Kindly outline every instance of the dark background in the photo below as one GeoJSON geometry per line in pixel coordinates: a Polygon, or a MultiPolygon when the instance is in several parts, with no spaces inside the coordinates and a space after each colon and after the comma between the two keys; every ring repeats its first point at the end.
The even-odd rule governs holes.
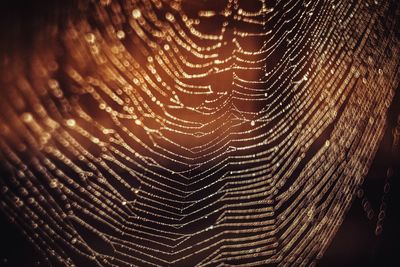
{"type": "MultiPolygon", "coordinates": [[[[383,192],[383,186],[386,173],[388,167],[394,167],[394,175],[390,181],[391,188],[387,197],[387,215],[384,221],[383,233],[379,236],[375,236],[376,217],[369,221],[361,205],[361,199],[355,198],[353,204],[332,243],[323,257],[317,265],[322,267],[345,266],[400,266],[398,243],[400,240],[400,188],[399,181],[400,177],[399,158],[399,154],[391,156],[392,136],[393,125],[399,112],[400,102],[400,90],[397,90],[397,94],[392,105],[392,109],[389,113],[388,126],[381,144],[366,180],[363,188],[375,211],[378,210],[383,192]]],[[[0,266],[19,267],[44,266],[40,263],[39,256],[16,228],[6,220],[4,216],[0,215],[0,266]]]]}
{"type": "MultiPolygon", "coordinates": [[[[351,208],[338,232],[323,258],[318,262],[318,266],[400,266],[397,244],[400,240],[400,187],[399,183],[400,177],[400,147],[393,154],[392,147],[393,136],[392,131],[400,112],[400,87],[399,87],[388,114],[386,131],[371,168],[362,187],[376,214],[380,206],[386,172],[389,167],[394,169],[394,175],[390,180],[391,189],[387,196],[387,214],[383,224],[383,233],[379,236],[375,236],[376,216],[371,220],[368,219],[361,205],[361,199],[355,198],[351,208]]],[[[28,33],[24,34],[23,30],[29,28],[34,32],[36,25],[32,23],[34,17],[40,16],[45,21],[53,20],[60,16],[65,15],[65,11],[62,7],[67,4],[60,1],[46,1],[47,8],[43,9],[43,2],[29,1],[8,1],[0,1],[0,56],[16,48],[9,45],[15,44],[12,39],[18,38],[18,44],[28,47],[33,36],[28,33]],[[22,35],[25,40],[20,40],[22,35]],[[17,27],[15,21],[19,22],[17,27]]],[[[39,256],[16,228],[0,213],[0,266],[12,266],[19,267],[42,266],[39,256]]],[[[42,25],[44,21],[39,21],[38,25],[42,25]]],[[[26,51],[22,46],[20,51],[26,51]]]]}

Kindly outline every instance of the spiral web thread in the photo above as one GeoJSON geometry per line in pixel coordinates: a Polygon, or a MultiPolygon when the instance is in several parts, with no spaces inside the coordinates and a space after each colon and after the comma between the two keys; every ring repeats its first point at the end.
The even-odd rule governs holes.
{"type": "Polygon", "coordinates": [[[357,189],[363,182],[385,128],[386,113],[399,82],[399,77],[398,4],[382,1],[246,1],[204,1],[136,0],[132,1],[95,1],[79,5],[84,15],[48,27],[45,35],[46,46],[37,45],[29,63],[17,55],[2,74],[0,158],[2,166],[1,191],[1,209],[20,229],[49,263],[73,266],[89,261],[92,266],[173,266],[272,265],[311,264],[321,257],[338,229],[357,189]]]}

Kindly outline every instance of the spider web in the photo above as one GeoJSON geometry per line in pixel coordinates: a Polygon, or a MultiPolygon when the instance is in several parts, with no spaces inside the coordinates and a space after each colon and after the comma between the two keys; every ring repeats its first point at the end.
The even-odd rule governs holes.
{"type": "Polygon", "coordinates": [[[399,44],[397,35],[399,8],[395,1],[271,1],[267,0],[187,1],[152,0],[117,1],[80,2],[77,8],[83,15],[50,25],[38,38],[29,64],[20,56],[13,57],[2,75],[0,156],[3,172],[1,182],[1,210],[16,224],[48,262],[69,266],[88,264],[92,266],[162,266],[289,265],[312,264],[322,256],[339,227],[358,187],[362,184],[384,131],[387,111],[399,82],[399,44]]]}

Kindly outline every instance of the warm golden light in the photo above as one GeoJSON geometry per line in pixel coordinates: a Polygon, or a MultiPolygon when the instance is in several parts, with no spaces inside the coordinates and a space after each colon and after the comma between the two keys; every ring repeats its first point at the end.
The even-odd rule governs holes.
{"type": "MultiPolygon", "coordinates": [[[[0,102],[0,159],[3,163],[1,182],[1,210],[16,223],[49,263],[56,262],[65,266],[226,266],[231,265],[254,266],[298,266],[314,264],[322,257],[342,222],[368,171],[383,135],[388,111],[399,83],[399,40],[395,35],[400,6],[392,1],[395,8],[377,1],[314,1],[226,0],[222,1],[166,0],[136,0],[132,1],[82,1],[73,8],[82,13],[61,15],[35,32],[32,45],[27,52],[15,47],[16,53],[6,53],[2,64],[0,102]]],[[[385,210],[381,207],[376,228],[381,232],[385,210]]]]}

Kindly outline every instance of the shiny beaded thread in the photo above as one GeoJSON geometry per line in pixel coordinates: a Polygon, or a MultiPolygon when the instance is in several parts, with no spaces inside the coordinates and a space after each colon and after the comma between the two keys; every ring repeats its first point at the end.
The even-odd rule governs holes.
{"type": "Polygon", "coordinates": [[[0,125],[1,192],[1,211],[15,223],[43,256],[46,262],[74,266],[85,260],[93,266],[161,266],[290,265],[311,264],[321,257],[335,234],[368,170],[385,128],[386,113],[399,83],[399,40],[394,34],[400,9],[396,1],[310,1],[228,0],[224,1],[146,0],[121,1],[101,0],[78,5],[83,15],[47,27],[38,37],[29,63],[17,55],[9,59],[2,80],[0,125]]]}

